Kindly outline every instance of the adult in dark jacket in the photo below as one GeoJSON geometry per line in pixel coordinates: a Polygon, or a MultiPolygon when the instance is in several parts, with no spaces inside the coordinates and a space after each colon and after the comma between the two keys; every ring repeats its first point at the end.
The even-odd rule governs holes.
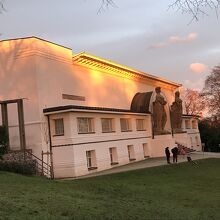
{"type": "Polygon", "coordinates": [[[178,148],[176,145],[171,151],[173,155],[173,163],[177,163],[178,152],[178,148]]]}
{"type": "Polygon", "coordinates": [[[167,162],[169,165],[170,163],[170,154],[169,147],[167,147],[166,146],[165,151],[167,162]]]}

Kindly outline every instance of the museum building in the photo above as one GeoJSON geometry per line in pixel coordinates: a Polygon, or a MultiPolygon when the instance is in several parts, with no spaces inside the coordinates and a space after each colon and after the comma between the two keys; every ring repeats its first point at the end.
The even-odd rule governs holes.
{"type": "Polygon", "coordinates": [[[186,115],[185,111],[181,84],[130,68],[114,62],[85,53],[73,54],[72,49],[35,37],[19,38],[0,41],[0,88],[1,124],[7,125],[9,133],[9,150],[13,151],[22,149],[29,150],[37,157],[42,159],[45,164],[50,164],[55,178],[76,177],[134,162],[154,157],[164,156],[164,147],[173,147],[175,143],[196,150],[201,150],[201,142],[198,127],[198,117],[193,115],[186,115]]]}

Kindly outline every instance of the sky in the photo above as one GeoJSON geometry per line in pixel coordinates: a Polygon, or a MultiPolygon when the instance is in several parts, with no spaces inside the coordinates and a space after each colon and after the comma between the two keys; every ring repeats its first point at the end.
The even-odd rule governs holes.
{"type": "Polygon", "coordinates": [[[101,4],[101,0],[67,0],[63,1],[59,0],[21,0],[17,1],[11,0],[4,0],[6,11],[0,14],[0,40],[11,38],[15,38],[31,36],[36,36],[62,45],[73,49],[73,53],[86,52],[133,68],[148,73],[158,76],[183,84],[183,87],[200,90],[203,88],[205,79],[215,65],[220,64],[220,19],[217,18],[215,12],[211,11],[208,16],[201,16],[198,22],[194,21],[190,23],[192,16],[187,14],[182,14],[178,11],[170,9],[168,11],[169,6],[175,0],[165,0],[161,1],[149,0],[115,0],[116,6],[101,11],[101,13],[97,13],[101,4]]]}

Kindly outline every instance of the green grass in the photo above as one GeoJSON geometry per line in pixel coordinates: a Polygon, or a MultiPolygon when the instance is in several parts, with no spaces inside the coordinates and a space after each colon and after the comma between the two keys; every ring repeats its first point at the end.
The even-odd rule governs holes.
{"type": "Polygon", "coordinates": [[[10,219],[14,220],[21,219],[38,219],[42,220],[47,219],[99,219],[103,220],[108,219],[152,219],[183,220],[202,219],[206,220],[213,219],[220,219],[220,159],[208,159],[204,160],[200,160],[198,166],[194,166],[189,163],[185,163],[174,165],[157,167],[128,172],[85,179],[64,181],[52,181],[39,177],[27,177],[10,173],[0,172],[0,219],[5,220],[10,219]]]}

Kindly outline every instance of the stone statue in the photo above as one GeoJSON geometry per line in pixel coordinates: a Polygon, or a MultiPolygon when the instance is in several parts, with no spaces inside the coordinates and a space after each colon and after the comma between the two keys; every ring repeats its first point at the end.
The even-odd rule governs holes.
{"type": "Polygon", "coordinates": [[[167,103],[164,98],[160,93],[161,93],[161,89],[160,87],[156,87],[155,89],[156,93],[156,98],[154,102],[153,103],[153,114],[154,126],[154,130],[156,134],[159,134],[163,133],[166,122],[167,121],[167,117],[164,106],[167,104],[167,103]]]}
{"type": "Polygon", "coordinates": [[[181,131],[182,129],[182,114],[183,110],[182,105],[182,100],[180,98],[180,94],[177,90],[177,92],[175,92],[175,101],[172,103],[171,108],[171,119],[172,127],[174,131],[181,131]]]}

